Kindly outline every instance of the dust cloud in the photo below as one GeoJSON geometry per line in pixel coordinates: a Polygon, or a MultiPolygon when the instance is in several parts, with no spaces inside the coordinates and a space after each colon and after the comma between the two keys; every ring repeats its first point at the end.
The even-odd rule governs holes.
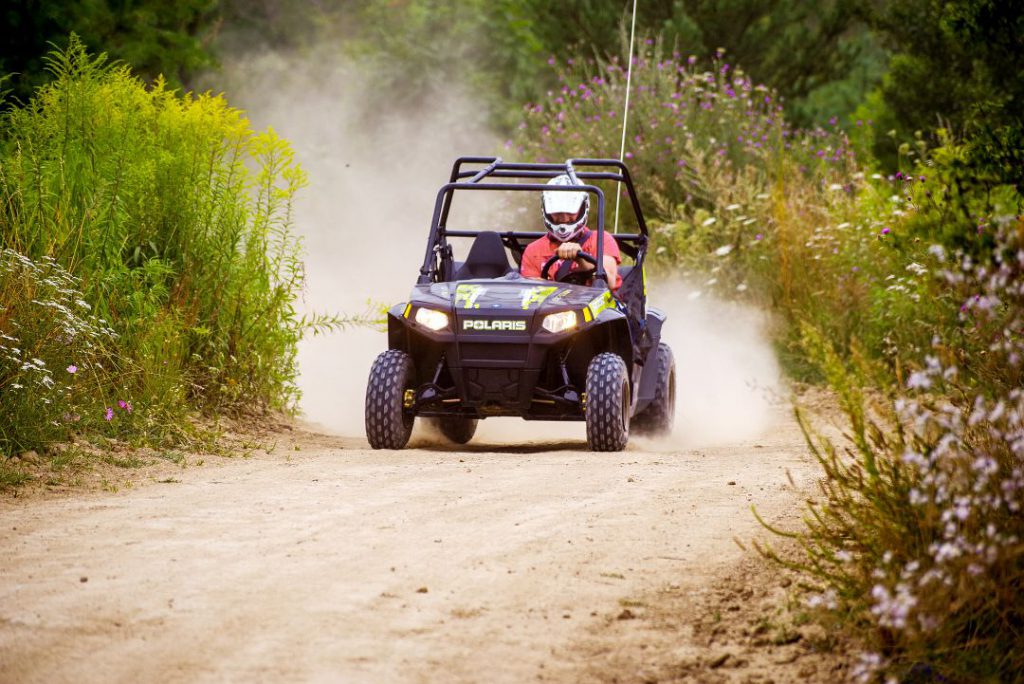
{"type": "Polygon", "coordinates": [[[694,448],[735,443],[755,438],[771,428],[778,414],[776,407],[785,400],[777,361],[766,335],[767,318],[764,313],[748,306],[719,299],[697,287],[681,281],[655,281],[649,286],[650,305],[663,310],[668,316],[662,338],[673,350],[676,362],[677,399],[674,434],[659,446],[694,448]]]}
{"type": "MultiPolygon", "coordinates": [[[[367,102],[379,102],[369,71],[328,51],[311,58],[269,52],[234,63],[226,59],[224,67],[230,103],[245,110],[256,127],[271,126],[291,143],[311,182],[296,198],[295,227],[303,237],[306,254],[307,282],[302,307],[307,312],[363,314],[375,303],[390,305],[407,299],[422,263],[437,188],[447,181],[453,159],[461,155],[488,155],[498,148],[497,137],[486,128],[483,108],[455,83],[426,97],[429,106],[408,107],[400,101],[386,102],[367,112],[367,102]]],[[[351,328],[345,331],[306,339],[299,346],[301,406],[306,418],[331,430],[354,435],[363,434],[363,404],[368,371],[375,356],[387,346],[386,335],[378,330],[351,328]]]]}
{"type": "MultiPolygon", "coordinates": [[[[389,305],[406,300],[421,265],[437,187],[447,181],[453,159],[460,155],[492,155],[500,147],[497,135],[486,126],[484,109],[454,77],[414,107],[396,100],[380,103],[369,71],[332,51],[300,56],[267,52],[226,61],[217,82],[234,106],[244,109],[257,128],[270,126],[290,141],[311,182],[298,196],[294,219],[306,251],[307,283],[301,307],[306,312],[365,313],[373,303],[389,305]]],[[[755,313],[705,297],[687,299],[693,289],[679,283],[652,285],[652,305],[666,310],[670,317],[665,335],[676,354],[678,381],[676,432],[670,440],[655,446],[660,449],[691,448],[754,437],[769,425],[770,399],[764,390],[774,388],[779,379],[772,351],[760,333],[760,322],[755,313]]],[[[306,339],[299,346],[301,405],[305,418],[331,431],[355,436],[363,433],[363,404],[368,371],[375,355],[386,348],[386,335],[378,330],[356,328],[306,339]]],[[[519,419],[482,420],[475,442],[516,443],[524,439],[584,441],[583,423],[524,423],[519,419]]],[[[418,428],[417,444],[430,437],[418,428]]]]}

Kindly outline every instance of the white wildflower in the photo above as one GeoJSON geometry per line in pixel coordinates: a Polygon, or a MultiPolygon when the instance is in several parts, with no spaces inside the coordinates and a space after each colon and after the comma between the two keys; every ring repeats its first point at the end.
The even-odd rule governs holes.
{"type": "Polygon", "coordinates": [[[877,584],[872,588],[871,595],[875,604],[870,611],[878,618],[880,625],[897,629],[904,629],[910,612],[917,604],[917,598],[910,593],[909,586],[900,582],[896,587],[895,593],[891,593],[885,585],[877,584]]]}
{"type": "Polygon", "coordinates": [[[932,383],[931,380],[926,373],[918,371],[911,374],[907,382],[907,387],[910,389],[926,389],[930,387],[932,383]]]}
{"type": "Polygon", "coordinates": [[[853,680],[859,684],[867,684],[873,680],[875,675],[886,663],[878,653],[863,653],[858,656],[858,661],[851,670],[851,676],[853,680]]]}

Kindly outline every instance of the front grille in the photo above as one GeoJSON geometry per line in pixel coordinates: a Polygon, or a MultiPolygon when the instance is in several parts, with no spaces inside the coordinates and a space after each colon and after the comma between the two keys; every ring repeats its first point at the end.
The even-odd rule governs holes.
{"type": "Polygon", "coordinates": [[[476,362],[497,361],[507,361],[526,362],[530,345],[522,344],[493,343],[461,343],[459,348],[463,366],[476,362]]]}

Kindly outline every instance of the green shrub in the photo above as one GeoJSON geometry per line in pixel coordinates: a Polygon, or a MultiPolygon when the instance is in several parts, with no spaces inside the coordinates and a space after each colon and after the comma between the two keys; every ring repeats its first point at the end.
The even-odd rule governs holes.
{"type": "Polygon", "coordinates": [[[859,681],[871,681],[884,674],[902,681],[1018,681],[1024,674],[1024,603],[1020,591],[1024,578],[1024,411],[1024,223],[997,234],[991,258],[980,264],[969,257],[956,260],[938,275],[963,299],[956,339],[936,336],[927,355],[888,400],[868,402],[863,386],[872,384],[869,363],[846,364],[811,326],[804,328],[806,347],[836,390],[849,423],[852,448],[846,453],[804,424],[809,443],[823,467],[822,500],[809,505],[805,529],[796,536],[807,551],[807,562],[797,565],[820,589],[809,601],[863,634],[870,650],[859,665],[859,681]]]}
{"type": "MultiPolygon", "coordinates": [[[[844,177],[853,155],[841,133],[819,129],[808,133],[797,132],[785,123],[778,95],[768,87],[754,83],[742,69],[728,63],[722,53],[705,68],[695,57],[683,58],[681,54],[664,55],[659,42],[634,58],[625,158],[635,178],[643,179],[639,189],[646,207],[656,206],[661,214],[676,208],[708,207],[737,175],[743,176],[736,193],[726,204],[744,200],[747,190],[761,191],[780,170],[775,167],[783,156],[795,162],[786,172],[797,171],[808,178],[844,177]]],[[[573,156],[619,157],[627,70],[618,59],[600,60],[570,61],[558,74],[559,90],[550,92],[544,102],[525,106],[523,120],[514,138],[506,143],[506,147],[537,161],[560,161],[573,156]]]]}
{"type": "MultiPolygon", "coordinates": [[[[221,96],[178,94],[159,81],[148,88],[125,67],[107,64],[104,56],[91,57],[75,38],[69,48],[47,58],[54,78],[25,107],[9,109],[0,121],[0,245],[38,264],[46,257],[76,276],[82,298],[116,335],[117,369],[110,368],[97,382],[111,399],[126,391],[147,414],[133,430],[161,430],[193,407],[217,411],[291,407],[297,397],[295,347],[306,325],[293,308],[303,277],[299,241],[292,231],[292,199],[305,180],[288,144],[271,130],[255,134],[242,112],[231,108],[221,96]]],[[[0,300],[1,311],[16,305],[11,300],[0,300]]]]}
{"type": "MultiPolygon", "coordinates": [[[[936,304],[938,293],[921,265],[927,245],[905,224],[915,208],[903,195],[902,180],[872,174],[859,165],[845,133],[836,127],[803,131],[787,125],[774,90],[755,84],[722,54],[705,69],[693,58],[665,57],[656,45],[634,61],[626,160],[636,181],[653,235],[652,270],[662,273],[681,273],[708,290],[766,305],[781,314],[775,340],[788,371],[801,378],[821,378],[801,348],[800,323],[813,322],[846,356],[856,338],[872,357],[894,357],[903,351],[912,354],[926,346],[945,310],[936,304]]],[[[562,87],[540,104],[527,105],[519,132],[505,147],[532,159],[554,161],[574,156],[618,156],[626,75],[617,61],[574,62],[558,73],[562,87]]]]}

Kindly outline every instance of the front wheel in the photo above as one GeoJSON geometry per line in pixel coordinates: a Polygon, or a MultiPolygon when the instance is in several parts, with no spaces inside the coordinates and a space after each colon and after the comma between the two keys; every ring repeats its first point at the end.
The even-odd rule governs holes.
{"type": "Polygon", "coordinates": [[[466,444],[471,440],[475,433],[478,423],[478,419],[474,418],[468,418],[457,416],[445,416],[430,419],[430,423],[446,438],[450,441],[456,444],[466,444]]]}
{"type": "Polygon", "coordinates": [[[368,441],[373,449],[401,449],[405,447],[411,435],[415,418],[404,406],[405,391],[412,388],[414,380],[414,369],[411,357],[401,350],[388,350],[377,356],[371,368],[366,392],[365,407],[365,428],[368,441]]]}
{"type": "Polygon", "coordinates": [[[621,357],[613,353],[601,353],[592,359],[588,368],[586,382],[586,400],[585,413],[587,440],[590,449],[596,451],[621,451],[627,443],[629,434],[630,391],[626,366],[621,357]]]}

